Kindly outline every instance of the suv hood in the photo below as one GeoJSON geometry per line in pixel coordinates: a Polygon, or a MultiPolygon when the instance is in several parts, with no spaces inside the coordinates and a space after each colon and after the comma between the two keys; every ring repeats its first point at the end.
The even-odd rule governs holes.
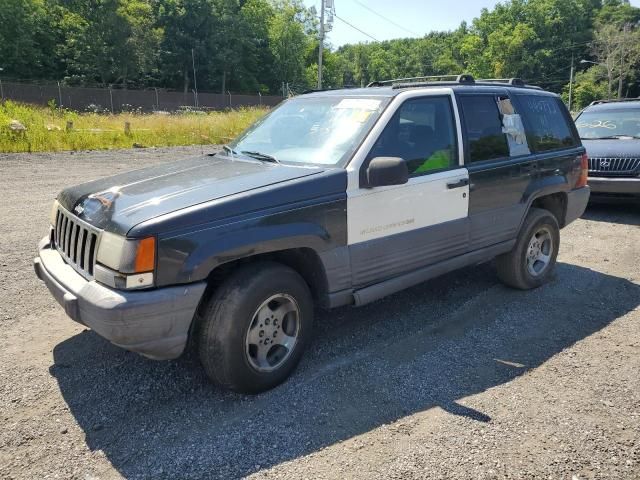
{"type": "Polygon", "coordinates": [[[582,145],[586,148],[587,154],[590,158],[597,158],[601,157],[610,158],[636,158],[640,157],[640,140],[636,139],[614,139],[594,140],[582,139],[582,145]]]}
{"type": "Polygon", "coordinates": [[[147,220],[191,206],[275,184],[305,177],[323,172],[322,168],[289,166],[217,155],[200,157],[116,175],[65,189],[58,196],[59,203],[66,209],[94,226],[125,235],[132,227],[147,220]]]}

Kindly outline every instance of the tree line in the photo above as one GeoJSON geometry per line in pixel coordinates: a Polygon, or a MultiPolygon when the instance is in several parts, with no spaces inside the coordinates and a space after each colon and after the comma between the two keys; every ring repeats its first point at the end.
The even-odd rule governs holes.
{"type": "MultiPolygon", "coordinates": [[[[56,80],[68,85],[110,85],[126,88],[160,87],[188,91],[196,88],[202,91],[246,93],[281,93],[283,84],[296,93],[316,85],[318,49],[318,17],[299,0],[3,0],[0,14],[0,78],[27,80],[56,80]]],[[[640,95],[640,9],[631,6],[627,0],[509,0],[484,11],[469,24],[463,22],[453,31],[434,31],[422,37],[345,45],[336,49],[326,44],[323,66],[325,87],[362,86],[373,80],[428,75],[470,73],[479,78],[500,78],[519,77],[568,97],[571,63],[576,69],[573,99],[577,108],[596,98],[640,95]]]]}

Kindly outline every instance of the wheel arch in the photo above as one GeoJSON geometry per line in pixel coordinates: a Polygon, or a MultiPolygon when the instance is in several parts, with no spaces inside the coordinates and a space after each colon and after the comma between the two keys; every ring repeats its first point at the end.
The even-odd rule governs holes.
{"type": "Polygon", "coordinates": [[[529,208],[540,208],[549,211],[556,219],[560,228],[564,228],[565,224],[568,197],[566,192],[557,192],[544,195],[541,195],[532,200],[529,208]]]}
{"type": "Polygon", "coordinates": [[[208,285],[204,296],[211,293],[235,271],[245,265],[258,262],[276,262],[288,266],[297,272],[305,281],[315,301],[321,303],[329,290],[328,278],[324,264],[318,252],[309,247],[297,247],[256,254],[222,263],[215,267],[209,274],[206,280],[208,285]]]}
{"type": "Polygon", "coordinates": [[[556,219],[561,229],[565,226],[568,197],[567,193],[570,189],[567,179],[561,176],[555,176],[546,178],[540,181],[532,183],[525,196],[527,199],[527,207],[524,215],[521,221],[520,228],[521,229],[527,215],[531,208],[541,208],[550,212],[556,219]]]}

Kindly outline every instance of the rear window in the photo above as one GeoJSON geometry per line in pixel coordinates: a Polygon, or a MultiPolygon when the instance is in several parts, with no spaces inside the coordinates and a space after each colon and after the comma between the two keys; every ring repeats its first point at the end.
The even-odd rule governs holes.
{"type": "Polygon", "coordinates": [[[520,110],[526,121],[528,144],[535,152],[540,152],[576,146],[577,143],[570,125],[566,110],[559,98],[547,96],[526,94],[519,94],[518,99],[521,106],[520,110]]]}

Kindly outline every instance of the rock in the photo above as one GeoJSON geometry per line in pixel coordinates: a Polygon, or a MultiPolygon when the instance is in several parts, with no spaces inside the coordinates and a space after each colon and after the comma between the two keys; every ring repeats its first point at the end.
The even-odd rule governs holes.
{"type": "Polygon", "coordinates": [[[27,130],[26,126],[24,125],[19,121],[14,119],[9,122],[9,129],[15,132],[23,132],[27,130]]]}

